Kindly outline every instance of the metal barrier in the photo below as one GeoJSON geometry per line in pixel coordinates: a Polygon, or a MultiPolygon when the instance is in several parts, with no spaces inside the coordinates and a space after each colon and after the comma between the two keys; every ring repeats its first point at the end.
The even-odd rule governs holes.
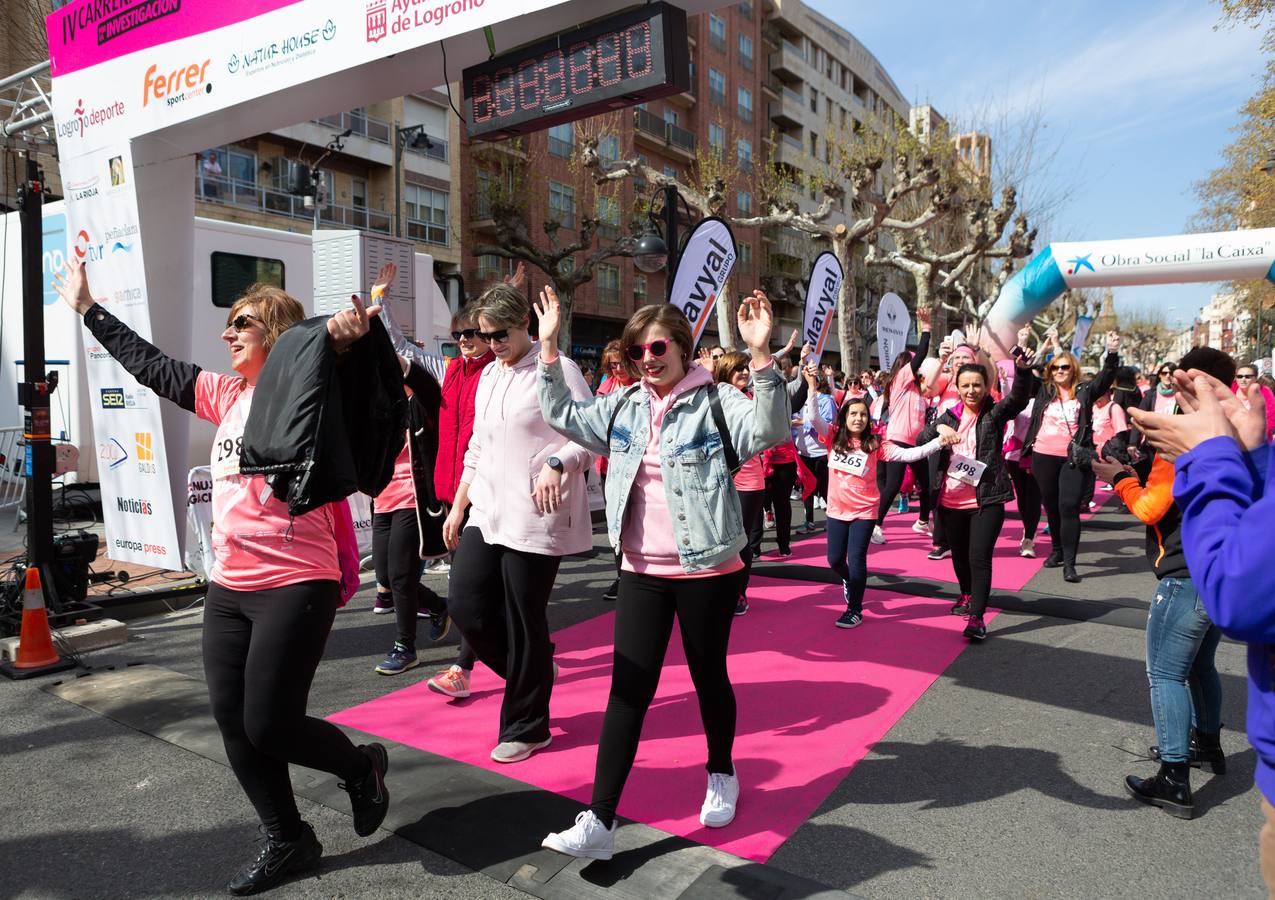
{"type": "Polygon", "coordinates": [[[19,513],[15,517],[15,531],[22,519],[22,512],[25,502],[26,481],[24,468],[25,450],[22,425],[0,428],[0,510],[16,507],[19,513]]]}

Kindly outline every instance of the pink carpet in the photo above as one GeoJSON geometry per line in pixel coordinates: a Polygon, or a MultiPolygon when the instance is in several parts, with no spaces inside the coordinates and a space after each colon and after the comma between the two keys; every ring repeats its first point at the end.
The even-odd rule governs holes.
{"type": "MultiPolygon", "coordinates": [[[[870,545],[867,568],[871,574],[919,577],[956,584],[956,579],[950,558],[933,562],[925,557],[932,548],[931,536],[914,532],[911,527],[917,519],[916,505],[906,514],[890,512],[883,528],[887,543],[883,545],[870,545]]],[[[1021,521],[1016,517],[1016,506],[1012,503],[1007,505],[1007,512],[1015,515],[1007,519],[994,553],[992,586],[994,590],[1019,591],[1040,571],[1051,548],[1050,538],[1038,532],[1036,542],[1038,553],[1036,559],[1024,559],[1017,554],[1023,533],[1021,521]]],[[[810,537],[794,538],[792,545],[793,556],[785,561],[777,558],[773,530],[767,530],[763,544],[762,562],[781,562],[826,567],[826,538],[822,531],[810,537]]],[[[1095,511],[1111,498],[1113,493],[1099,489],[1094,494],[1095,511]]],[[[794,524],[800,521],[801,513],[794,511],[794,524]]],[[[1042,515],[1041,529],[1047,524],[1042,515]]]]}
{"type": "MultiPolygon", "coordinates": [[[[675,629],[658,693],[646,720],[642,744],[618,812],[624,816],[762,863],[769,858],[968,644],[961,634],[965,620],[948,614],[949,603],[869,590],[864,624],[857,630],[836,629],[832,623],[844,608],[839,587],[755,576],[750,586],[751,612],[734,621],[729,664],[740,710],[734,755],[743,790],[736,821],[724,829],[704,829],[697,820],[706,785],[704,740],[695,696],[675,629]]],[[[552,746],[513,766],[493,763],[487,755],[495,742],[502,683],[480,664],[475,674],[476,693],[467,700],[448,703],[420,682],[330,717],[334,722],[477,766],[587,803],[590,797],[598,736],[609,690],[614,615],[607,614],[555,633],[560,674],[553,696],[552,746]]],[[[544,823],[546,832],[569,827],[570,821],[544,823]]]]}

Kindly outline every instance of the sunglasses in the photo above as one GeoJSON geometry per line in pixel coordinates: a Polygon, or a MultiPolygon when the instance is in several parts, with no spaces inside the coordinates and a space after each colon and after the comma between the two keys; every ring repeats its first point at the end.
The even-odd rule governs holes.
{"type": "Polygon", "coordinates": [[[624,365],[621,361],[612,361],[607,364],[607,368],[612,369],[622,369],[624,365]]]}
{"type": "Polygon", "coordinates": [[[1252,374],[1242,373],[1237,373],[1235,377],[1238,380],[1242,379],[1247,380],[1251,380],[1257,377],[1256,373],[1252,374]]]}
{"type": "Polygon", "coordinates": [[[747,363],[745,363],[737,366],[731,370],[731,375],[744,374],[748,373],[749,367],[747,363]]]}
{"type": "Polygon", "coordinates": [[[263,320],[255,316],[248,314],[240,314],[229,321],[228,326],[239,332],[245,331],[249,326],[250,321],[264,324],[263,320]]]}
{"type": "Polygon", "coordinates": [[[478,328],[467,328],[457,331],[452,331],[451,336],[454,341],[458,341],[462,339],[472,340],[476,338],[481,338],[483,333],[478,328]]]}
{"type": "Polygon", "coordinates": [[[636,362],[640,362],[648,349],[654,357],[659,358],[664,357],[668,350],[670,343],[666,340],[661,339],[645,344],[634,344],[627,347],[626,352],[630,360],[636,362]]]}
{"type": "Polygon", "coordinates": [[[1159,371],[1158,375],[1162,377],[1168,375],[1172,375],[1172,370],[1167,369],[1159,371]]]}
{"type": "Polygon", "coordinates": [[[1049,367],[1051,371],[1070,371],[1073,367],[1069,364],[1059,364],[1057,365],[1052,365],[1049,367]]]}
{"type": "Polygon", "coordinates": [[[487,342],[504,342],[508,339],[509,329],[501,329],[493,332],[476,332],[476,336],[487,342]]]}

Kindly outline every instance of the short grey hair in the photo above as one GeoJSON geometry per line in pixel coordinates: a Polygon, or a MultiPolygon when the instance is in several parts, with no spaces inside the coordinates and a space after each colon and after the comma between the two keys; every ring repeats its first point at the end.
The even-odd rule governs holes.
{"type": "Polygon", "coordinates": [[[509,284],[501,282],[486,289],[473,304],[473,312],[476,322],[478,316],[482,316],[491,323],[500,327],[509,328],[527,327],[530,317],[530,304],[521,291],[509,284]]]}

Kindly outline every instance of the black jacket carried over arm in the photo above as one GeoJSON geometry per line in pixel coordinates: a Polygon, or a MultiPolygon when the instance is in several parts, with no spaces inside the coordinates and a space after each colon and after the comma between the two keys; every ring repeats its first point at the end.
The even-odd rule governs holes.
{"type": "MultiPolygon", "coordinates": [[[[1006,424],[1021,413],[1039,386],[1039,380],[1031,371],[1018,369],[1010,392],[998,402],[993,402],[990,395],[985,396],[976,423],[976,445],[975,458],[987,466],[975,489],[979,507],[1008,502],[1014,496],[1013,485],[1004,463],[1003,444],[1006,424]]],[[[918,439],[918,447],[938,437],[938,426],[942,424],[959,430],[960,420],[950,408],[923,430],[918,439]]],[[[939,472],[945,472],[951,457],[951,448],[945,447],[939,452],[939,472]]],[[[961,414],[968,414],[962,405],[961,414]]]]}
{"type": "Polygon", "coordinates": [[[412,472],[416,514],[420,538],[419,554],[422,559],[440,558],[448,553],[442,538],[442,525],[447,513],[447,506],[437,498],[434,486],[434,468],[438,450],[438,419],[441,406],[441,389],[435,377],[418,362],[412,361],[403,380],[412,391],[409,409],[408,445],[412,472]]]}
{"type": "Polygon", "coordinates": [[[339,357],[330,345],[325,315],[294,324],[275,341],[258,380],[253,403],[245,426],[240,473],[265,475],[277,499],[288,504],[290,514],[300,515],[360,490],[372,497],[380,493],[392,477],[395,460],[404,443],[408,414],[401,367],[382,322],[373,317],[368,333],[339,357]]]}
{"type": "MultiPolygon", "coordinates": [[[[1093,449],[1092,407],[1095,400],[1110,389],[1114,383],[1119,367],[1119,358],[1116,352],[1107,352],[1103,367],[1092,380],[1078,384],[1075,390],[1075,397],[1079,402],[1076,429],[1072,441],[1093,449]]],[[[1038,380],[1038,388],[1028,430],[1024,439],[1023,456],[1031,452],[1040,427],[1045,408],[1054,398],[1050,393],[1049,385],[1038,380]]]]}

